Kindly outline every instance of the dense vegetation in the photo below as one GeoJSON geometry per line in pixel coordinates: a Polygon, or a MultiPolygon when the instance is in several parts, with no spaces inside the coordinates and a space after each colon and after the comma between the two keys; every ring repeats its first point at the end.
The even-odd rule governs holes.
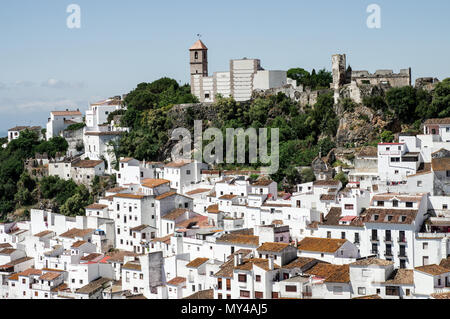
{"type": "Polygon", "coordinates": [[[35,153],[46,153],[53,158],[58,151],[63,153],[67,150],[68,145],[64,138],[58,137],[53,138],[48,141],[38,141],[38,135],[33,131],[26,130],[20,133],[19,138],[11,141],[5,149],[0,149],[0,218],[4,218],[4,215],[12,211],[16,208],[31,203],[33,195],[32,194],[36,187],[35,181],[28,177],[24,173],[24,161],[29,158],[34,157],[35,153]]]}
{"type": "MultiPolygon", "coordinates": [[[[170,146],[169,135],[175,124],[184,123],[192,132],[194,120],[203,120],[203,128],[216,127],[225,132],[226,128],[279,128],[280,136],[280,170],[271,177],[283,186],[314,180],[313,172],[310,167],[298,171],[298,167],[311,165],[312,160],[320,154],[325,155],[335,146],[335,139],[339,123],[331,92],[319,95],[316,105],[302,107],[281,93],[266,97],[259,97],[247,102],[237,102],[231,98],[217,97],[216,103],[212,107],[217,114],[207,119],[202,118],[193,107],[186,108],[182,114],[172,111],[174,104],[197,103],[197,98],[190,93],[190,87],[186,84],[181,86],[173,79],[163,78],[151,83],[141,83],[125,97],[127,109],[111,113],[108,121],[116,115],[121,115],[121,124],[131,128],[114,148],[117,157],[124,156],[131,156],[141,160],[164,160],[170,146]]],[[[66,215],[84,214],[84,207],[93,201],[93,194],[106,185],[97,177],[92,184],[93,192],[89,193],[86,187],[77,185],[72,181],[65,181],[55,177],[49,177],[37,180],[24,172],[24,160],[31,157],[36,153],[46,153],[53,158],[57,152],[66,152],[68,145],[64,139],[57,137],[47,141],[39,141],[35,132],[23,131],[19,138],[13,141],[4,149],[0,149],[0,218],[20,207],[25,208],[43,202],[54,210],[66,215]]],[[[424,120],[433,117],[450,117],[450,79],[446,79],[437,85],[433,93],[411,87],[393,88],[382,94],[372,96],[364,99],[363,104],[386,117],[396,120],[417,131],[424,120]]],[[[299,84],[316,89],[330,88],[331,74],[325,70],[310,73],[300,68],[288,70],[288,76],[297,80],[299,84]]],[[[372,143],[393,141],[395,132],[385,130],[372,143]]],[[[357,105],[349,99],[343,99],[340,103],[345,112],[353,112],[357,105]]],[[[335,178],[346,184],[347,180],[344,174],[338,174],[335,178]]],[[[236,165],[223,163],[218,168],[233,169],[236,165]]],[[[249,164],[244,168],[258,168],[262,163],[249,164]]]]}
{"type": "Polygon", "coordinates": [[[314,68],[310,73],[302,68],[292,68],[287,71],[287,75],[288,77],[297,81],[297,85],[302,85],[306,88],[307,87],[311,88],[311,90],[324,89],[329,89],[332,82],[332,76],[331,72],[322,69],[317,72],[317,74],[314,68]]]}

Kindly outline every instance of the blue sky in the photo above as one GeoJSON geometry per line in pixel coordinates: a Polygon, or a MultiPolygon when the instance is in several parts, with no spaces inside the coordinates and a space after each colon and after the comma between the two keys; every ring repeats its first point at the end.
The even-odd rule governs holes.
{"type": "Polygon", "coordinates": [[[1,0],[0,5],[0,133],[15,125],[45,125],[51,110],[70,108],[87,109],[89,102],[128,92],[141,82],[149,82],[166,75],[184,83],[189,81],[188,49],[197,39],[196,34],[200,33],[209,50],[209,72],[227,70],[231,58],[260,58],[265,69],[286,69],[294,67],[331,69],[331,54],[346,53],[348,63],[355,69],[366,69],[372,72],[378,69],[393,69],[396,73],[402,68],[412,67],[413,77],[432,76],[442,79],[450,76],[450,18],[450,0],[421,1],[405,0],[342,0],[279,0],[275,1],[259,0],[196,1],[110,0],[1,0]],[[81,6],[81,29],[68,29],[66,8],[71,2],[81,6]],[[381,7],[381,29],[368,29],[366,7],[374,2],[381,7]]]}

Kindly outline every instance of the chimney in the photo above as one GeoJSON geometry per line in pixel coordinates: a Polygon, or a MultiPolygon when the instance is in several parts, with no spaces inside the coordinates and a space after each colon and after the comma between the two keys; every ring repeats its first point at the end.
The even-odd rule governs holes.
{"type": "Polygon", "coordinates": [[[268,260],[268,264],[269,270],[274,270],[274,256],[272,255],[270,255],[268,260]]]}
{"type": "Polygon", "coordinates": [[[240,256],[237,254],[235,254],[234,257],[234,267],[238,267],[236,266],[240,265],[240,261],[239,260],[240,256]]]}

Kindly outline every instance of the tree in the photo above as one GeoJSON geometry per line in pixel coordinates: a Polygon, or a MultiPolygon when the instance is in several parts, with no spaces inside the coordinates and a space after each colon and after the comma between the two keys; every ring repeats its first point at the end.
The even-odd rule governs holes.
{"type": "Polygon", "coordinates": [[[413,87],[409,86],[404,86],[406,87],[393,88],[386,92],[386,101],[389,108],[393,110],[395,115],[397,116],[399,120],[405,123],[410,123],[414,122],[415,118],[414,116],[417,103],[416,91],[413,87]]]}
{"type": "Polygon", "coordinates": [[[340,181],[342,184],[344,188],[347,185],[348,181],[347,175],[343,172],[341,172],[337,174],[334,178],[334,180],[340,181]]]}
{"type": "Polygon", "coordinates": [[[316,178],[315,177],[313,170],[310,168],[304,168],[301,172],[301,179],[302,183],[305,183],[315,181],[316,178]]]}
{"type": "Polygon", "coordinates": [[[437,113],[441,117],[446,117],[450,116],[450,78],[447,78],[441,82],[437,84],[433,94],[433,101],[431,105],[432,107],[437,113]]]}
{"type": "Polygon", "coordinates": [[[390,131],[384,131],[380,134],[381,142],[386,143],[390,143],[394,141],[394,134],[390,131]]]}

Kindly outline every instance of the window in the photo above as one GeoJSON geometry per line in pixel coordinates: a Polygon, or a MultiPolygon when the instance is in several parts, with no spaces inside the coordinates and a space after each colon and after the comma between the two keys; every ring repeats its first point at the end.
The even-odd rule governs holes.
{"type": "Polygon", "coordinates": [[[384,207],[384,201],[377,201],[377,206],[380,207],[384,207]]]}
{"type": "Polygon", "coordinates": [[[413,207],[413,202],[406,202],[406,207],[411,208],[413,207]]]}
{"type": "Polygon", "coordinates": [[[197,50],[194,54],[194,57],[197,61],[198,57],[198,52],[197,50]]]}
{"type": "Polygon", "coordinates": [[[393,200],[392,203],[393,208],[394,207],[398,207],[398,200],[393,200]]]}
{"type": "Polygon", "coordinates": [[[227,291],[231,290],[231,279],[226,279],[226,289],[227,291]]]}
{"type": "Polygon", "coordinates": [[[354,206],[353,204],[345,204],[344,207],[345,210],[353,210],[354,206]]]}
{"type": "Polygon", "coordinates": [[[450,170],[447,170],[446,172],[446,176],[449,177],[450,177],[450,170]]]}
{"type": "Polygon", "coordinates": [[[327,231],[327,238],[331,238],[331,231],[327,231]]]}
{"type": "Polygon", "coordinates": [[[398,157],[391,157],[391,162],[400,162],[400,158],[398,157]]]}
{"type": "Polygon", "coordinates": [[[238,277],[238,281],[241,282],[247,282],[247,276],[244,274],[239,274],[238,277]]]}
{"type": "Polygon", "coordinates": [[[261,276],[260,275],[256,275],[256,280],[255,278],[256,282],[261,282],[261,276]]]}
{"type": "Polygon", "coordinates": [[[250,293],[249,291],[241,290],[240,291],[240,297],[250,298],[248,297],[250,297],[250,293]]]}
{"type": "MultiPolygon", "coordinates": [[[[190,175],[191,173],[190,169],[189,171],[188,169],[186,172],[186,175],[190,175]]],[[[205,95],[205,97],[206,97],[206,96],[205,95]]],[[[209,97],[209,96],[208,95],[208,97],[209,97]]]]}
{"type": "Polygon", "coordinates": [[[263,299],[263,292],[255,291],[255,299],[263,299]]]}
{"type": "Polygon", "coordinates": [[[218,299],[222,299],[222,294],[220,292],[218,295],[218,299]]]}
{"type": "Polygon", "coordinates": [[[423,264],[424,266],[429,264],[429,257],[427,256],[423,256],[423,264]]]}
{"type": "Polygon", "coordinates": [[[231,295],[229,294],[227,294],[226,297],[226,299],[231,299],[231,295]]]}
{"type": "Polygon", "coordinates": [[[333,294],[336,295],[342,295],[343,291],[343,290],[342,286],[334,286],[333,289],[333,294]]]}
{"type": "Polygon", "coordinates": [[[359,233],[355,233],[354,241],[355,243],[359,243],[360,239],[359,238],[359,233]]]}
{"type": "Polygon", "coordinates": [[[443,210],[447,210],[448,209],[448,205],[447,204],[443,204],[442,207],[443,210]]]}
{"type": "Polygon", "coordinates": [[[285,290],[287,292],[297,292],[297,286],[293,285],[286,285],[285,290]]]}
{"type": "Polygon", "coordinates": [[[406,289],[406,296],[410,296],[410,289],[406,289]]]}
{"type": "Polygon", "coordinates": [[[422,185],[422,181],[417,181],[417,187],[421,187],[422,185]]]}
{"type": "Polygon", "coordinates": [[[366,288],[364,287],[358,287],[358,294],[361,295],[366,295],[366,288]]]}
{"type": "Polygon", "coordinates": [[[423,245],[423,250],[429,249],[428,248],[428,243],[424,242],[423,245]]]}

